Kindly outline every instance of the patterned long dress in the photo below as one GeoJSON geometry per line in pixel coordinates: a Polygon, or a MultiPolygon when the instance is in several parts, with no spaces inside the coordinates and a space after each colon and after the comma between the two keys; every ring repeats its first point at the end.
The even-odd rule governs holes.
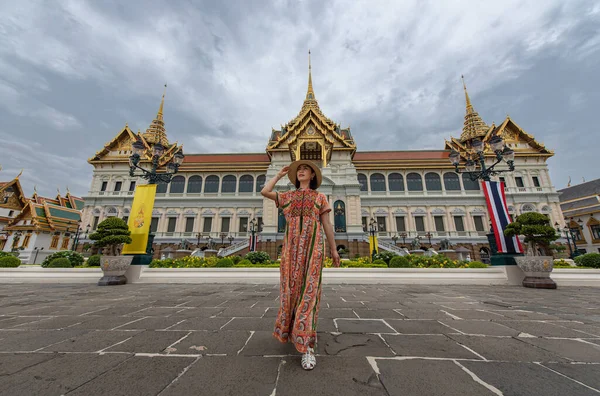
{"type": "Polygon", "coordinates": [[[316,331],[321,293],[321,277],[323,262],[325,255],[325,237],[319,215],[332,211],[325,195],[314,190],[309,189],[299,190],[277,193],[276,206],[282,209],[286,220],[285,236],[281,254],[280,275],[280,308],[275,322],[274,337],[283,343],[292,342],[297,350],[302,353],[306,352],[308,347],[314,348],[316,343],[316,331]]]}

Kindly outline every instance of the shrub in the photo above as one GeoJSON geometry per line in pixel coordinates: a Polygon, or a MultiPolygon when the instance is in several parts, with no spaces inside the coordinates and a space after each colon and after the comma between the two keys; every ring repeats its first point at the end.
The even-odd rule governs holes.
{"type": "Polygon", "coordinates": [[[68,258],[56,258],[51,261],[48,266],[48,268],[72,268],[71,262],[70,262],[68,258]]]}
{"type": "Polygon", "coordinates": [[[256,251],[258,252],[249,252],[244,258],[250,261],[254,264],[258,264],[269,263],[271,262],[271,258],[267,252],[260,251],[256,251]]]}
{"type": "Polygon", "coordinates": [[[555,229],[551,226],[549,218],[545,215],[535,212],[529,212],[518,215],[514,222],[509,224],[505,229],[504,234],[509,237],[521,235],[525,237],[524,241],[528,246],[527,251],[527,255],[531,255],[535,256],[539,255],[536,245],[546,248],[554,241],[559,238],[555,229]]]}
{"type": "Polygon", "coordinates": [[[468,268],[487,268],[488,266],[489,265],[482,263],[484,262],[476,261],[472,261],[467,264],[468,268]]]}
{"type": "Polygon", "coordinates": [[[130,232],[127,225],[123,219],[115,217],[109,217],[101,222],[98,226],[96,231],[89,236],[90,239],[95,241],[94,246],[98,248],[104,248],[106,253],[111,256],[117,256],[119,247],[124,244],[128,244],[132,242],[130,235],[130,232]]]}
{"type": "Polygon", "coordinates": [[[394,257],[398,256],[396,253],[387,251],[380,251],[380,253],[375,254],[374,257],[374,261],[381,260],[383,260],[385,263],[389,265],[391,259],[394,257]]]}
{"type": "Polygon", "coordinates": [[[3,256],[0,256],[0,268],[14,268],[18,267],[21,263],[20,259],[12,255],[7,255],[3,256]]]}
{"type": "Polygon", "coordinates": [[[87,263],[87,266],[91,266],[95,267],[100,266],[101,262],[101,255],[93,255],[89,257],[86,263],[87,263]]]}
{"type": "Polygon", "coordinates": [[[402,256],[395,256],[390,260],[389,267],[392,268],[408,268],[412,267],[412,266],[408,259],[402,256]]]}
{"type": "Polygon", "coordinates": [[[46,257],[42,262],[41,267],[48,267],[51,261],[57,258],[66,258],[70,261],[71,267],[81,266],[84,262],[84,257],[79,253],[73,251],[67,250],[56,252],[46,257]]]}
{"type": "Polygon", "coordinates": [[[216,264],[216,267],[220,268],[224,268],[233,267],[234,263],[233,262],[230,258],[222,258],[218,260],[216,264]]]}
{"type": "Polygon", "coordinates": [[[577,267],[578,266],[582,266],[583,264],[581,262],[583,255],[580,255],[573,258],[573,259],[577,267]]]}
{"type": "Polygon", "coordinates": [[[374,260],[372,264],[382,264],[386,266],[387,268],[387,263],[382,259],[378,259],[374,260]]]}
{"type": "Polygon", "coordinates": [[[345,261],[341,263],[341,267],[348,268],[388,268],[386,264],[366,263],[359,262],[355,261],[345,261]]]}
{"type": "Polygon", "coordinates": [[[578,256],[579,260],[578,266],[582,266],[594,268],[600,268],[600,253],[588,253],[581,256],[578,256]]]}
{"type": "Polygon", "coordinates": [[[240,263],[238,262],[242,261],[242,257],[240,256],[232,256],[231,258],[234,264],[234,265],[240,263]]]}
{"type": "Polygon", "coordinates": [[[237,263],[234,264],[236,265],[245,266],[249,266],[254,264],[249,260],[245,259],[243,259],[237,263]]]}
{"type": "Polygon", "coordinates": [[[8,252],[0,251],[0,258],[10,256],[16,257],[15,256],[14,254],[8,252]]]}

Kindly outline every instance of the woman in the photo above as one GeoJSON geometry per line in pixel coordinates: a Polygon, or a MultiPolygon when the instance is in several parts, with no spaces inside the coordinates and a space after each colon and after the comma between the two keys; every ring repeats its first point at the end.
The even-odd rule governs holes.
{"type": "Polygon", "coordinates": [[[326,251],[323,230],[326,235],[334,266],[339,267],[340,259],[336,249],[333,228],[329,218],[330,206],[325,195],[316,191],[322,180],[320,169],[311,161],[299,160],[281,169],[275,177],[265,184],[260,194],[275,201],[276,206],[284,211],[286,222],[285,236],[281,255],[280,276],[280,306],[275,325],[274,337],[283,343],[292,342],[297,350],[303,354],[301,365],[306,370],[312,370],[316,364],[314,350],[316,342],[316,329],[321,293],[321,273],[326,251]],[[296,190],[279,193],[272,191],[276,183],[287,174],[291,182],[296,186],[296,190]]]}

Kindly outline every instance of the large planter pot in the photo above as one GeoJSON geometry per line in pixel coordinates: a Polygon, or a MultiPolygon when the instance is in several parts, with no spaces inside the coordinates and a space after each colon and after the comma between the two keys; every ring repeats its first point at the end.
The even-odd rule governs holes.
{"type": "Polygon", "coordinates": [[[101,256],[100,266],[103,272],[104,276],[99,280],[98,285],[101,286],[126,284],[127,280],[125,274],[131,263],[133,256],[101,256]]]}
{"type": "Polygon", "coordinates": [[[519,268],[525,273],[525,277],[522,283],[524,287],[537,288],[554,289],[558,288],[556,284],[550,277],[550,274],[553,269],[553,256],[521,256],[514,258],[519,268]]]}

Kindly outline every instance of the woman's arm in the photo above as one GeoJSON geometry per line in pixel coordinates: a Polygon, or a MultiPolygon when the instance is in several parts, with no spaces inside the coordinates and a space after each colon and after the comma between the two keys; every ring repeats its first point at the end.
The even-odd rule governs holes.
{"type": "Polygon", "coordinates": [[[334,267],[340,267],[340,258],[336,246],[333,228],[329,216],[329,211],[328,211],[320,215],[321,222],[323,226],[326,236],[330,249],[333,263],[332,263],[334,267]]]}
{"type": "Polygon", "coordinates": [[[273,189],[277,182],[287,174],[290,166],[284,166],[278,173],[278,174],[266,183],[261,191],[261,195],[274,201],[276,200],[276,194],[273,189]]]}

